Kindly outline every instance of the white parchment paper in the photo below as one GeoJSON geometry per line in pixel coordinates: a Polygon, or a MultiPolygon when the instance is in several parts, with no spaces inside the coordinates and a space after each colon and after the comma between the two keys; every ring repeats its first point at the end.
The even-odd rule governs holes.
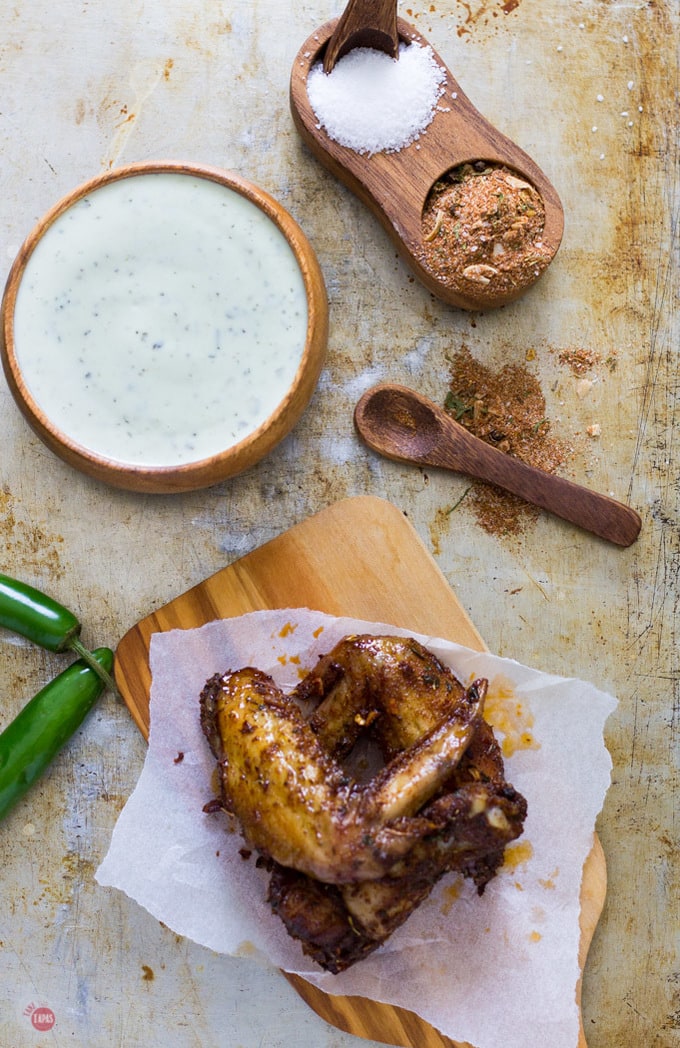
{"type": "Polygon", "coordinates": [[[151,637],[150,745],[139,783],[117,821],[108,853],[95,875],[100,884],[120,889],[175,932],[225,955],[260,952],[275,966],[300,975],[330,994],[356,995],[410,1008],[449,1037],[482,1048],[577,1048],[579,1033],[577,1002],[580,893],[583,865],[592,847],[595,821],[610,782],[611,761],[603,740],[604,723],[617,701],[584,681],[555,677],[486,653],[481,654],[436,638],[413,634],[450,666],[464,683],[480,675],[488,678],[495,708],[507,704],[496,735],[524,730],[529,741],[506,758],[506,778],[528,799],[528,814],[523,838],[509,850],[509,860],[480,898],[472,885],[455,874],[442,879],[432,895],[377,952],[339,976],[324,972],[304,956],[265,902],[268,874],[240,855],[244,842],[222,813],[207,815],[201,809],[214,795],[214,761],[200,729],[198,695],[211,674],[254,664],[270,674],[286,690],[340,639],[350,633],[409,635],[387,624],[332,617],[306,609],[287,609],[216,621],[196,630],[177,630],[151,637]]]}

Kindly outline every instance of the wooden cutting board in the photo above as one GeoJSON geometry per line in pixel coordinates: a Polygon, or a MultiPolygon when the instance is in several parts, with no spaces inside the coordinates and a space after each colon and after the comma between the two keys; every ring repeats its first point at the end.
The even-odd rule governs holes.
{"type": "MultiPolygon", "coordinates": [[[[255,610],[306,606],[329,614],[386,622],[424,634],[442,637],[476,650],[485,650],[484,642],[412,526],[393,504],[367,495],[341,501],[316,514],[222,570],[137,623],[122,639],[116,652],[115,677],[122,695],[143,735],[148,738],[150,685],[149,650],[151,634],[176,628],[193,628],[218,618],[229,618],[255,610]]],[[[448,1040],[412,1012],[357,997],[329,996],[298,976],[285,976],[311,1008],[332,1025],[353,1035],[404,1048],[473,1048],[448,1040]]],[[[581,896],[581,972],[604,901],[606,889],[606,864],[598,839],[585,865],[581,896]]],[[[587,1048],[583,1028],[576,1048],[587,1048]]]]}

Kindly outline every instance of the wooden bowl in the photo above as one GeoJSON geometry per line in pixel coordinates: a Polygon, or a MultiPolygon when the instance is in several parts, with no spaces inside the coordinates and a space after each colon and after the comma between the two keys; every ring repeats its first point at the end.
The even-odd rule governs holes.
{"type": "Polygon", "coordinates": [[[92,477],[127,490],[170,493],[207,487],[248,469],[276,446],[299,420],[314,391],[324,359],[328,334],[328,307],[323,277],[310,242],[288,212],[265,191],[232,173],[201,165],[150,162],[128,165],[96,177],[68,194],[41,219],[21,248],[7,279],[0,315],[0,355],[11,392],[30,425],[47,446],[68,463],[92,477]]]}
{"type": "Polygon", "coordinates": [[[393,152],[361,153],[338,143],[325,131],[312,107],[306,86],[311,71],[322,59],[338,22],[336,18],[319,27],[303,44],[293,62],[288,94],[293,120],[300,137],[318,161],[359,198],[378,219],[406,263],[431,294],[456,307],[469,310],[488,310],[516,300],[534,285],[539,273],[503,289],[472,282],[451,284],[436,275],[427,263],[422,217],[431,191],[437,182],[458,167],[478,162],[506,167],[535,188],[541,196],[546,214],[542,237],[546,260],[541,276],[559,249],[564,229],[564,212],[556,189],[532,158],[479,113],[429,42],[402,18],[397,20],[400,42],[430,49],[437,64],[445,75],[444,93],[425,132],[412,144],[393,152]]]}

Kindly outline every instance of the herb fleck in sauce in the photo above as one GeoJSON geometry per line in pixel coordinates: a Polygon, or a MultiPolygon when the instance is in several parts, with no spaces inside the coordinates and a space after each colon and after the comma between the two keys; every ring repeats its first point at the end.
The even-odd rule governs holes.
{"type": "Polygon", "coordinates": [[[108,182],[66,209],[47,230],[30,257],[17,296],[14,319],[16,355],[30,393],[37,405],[70,439],[93,452],[130,465],[167,466],[199,461],[243,440],[269,418],[293,383],[305,346],[308,318],[304,281],[295,256],[283,234],[262,210],[241,194],[207,178],[162,171],[108,182]]]}

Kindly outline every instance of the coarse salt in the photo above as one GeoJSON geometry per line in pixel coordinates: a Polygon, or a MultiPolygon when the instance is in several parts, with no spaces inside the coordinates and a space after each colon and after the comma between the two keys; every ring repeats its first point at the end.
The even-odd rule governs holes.
{"type": "Polygon", "coordinates": [[[398,60],[371,48],[355,48],[338,62],[330,74],[325,74],[321,62],[311,69],[307,82],[308,98],[318,120],[330,137],[341,145],[361,153],[396,152],[417,140],[432,121],[446,81],[446,71],[437,62],[431,48],[414,43],[400,45],[398,60]]]}

